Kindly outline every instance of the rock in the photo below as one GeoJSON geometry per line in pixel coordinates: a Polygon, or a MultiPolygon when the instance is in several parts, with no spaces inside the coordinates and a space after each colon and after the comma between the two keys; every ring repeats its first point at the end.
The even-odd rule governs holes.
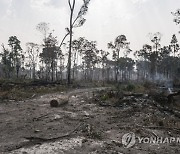
{"type": "Polygon", "coordinates": [[[57,114],[54,115],[54,120],[57,120],[62,118],[63,117],[57,114]]]}
{"type": "Polygon", "coordinates": [[[41,131],[39,130],[34,130],[34,133],[39,133],[41,131]]]}

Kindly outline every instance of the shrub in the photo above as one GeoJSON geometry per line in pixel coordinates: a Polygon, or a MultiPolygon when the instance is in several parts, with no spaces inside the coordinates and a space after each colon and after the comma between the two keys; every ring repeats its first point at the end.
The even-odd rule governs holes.
{"type": "Polygon", "coordinates": [[[134,84],[129,84],[126,86],[126,90],[129,91],[134,91],[136,87],[135,86],[134,84]]]}

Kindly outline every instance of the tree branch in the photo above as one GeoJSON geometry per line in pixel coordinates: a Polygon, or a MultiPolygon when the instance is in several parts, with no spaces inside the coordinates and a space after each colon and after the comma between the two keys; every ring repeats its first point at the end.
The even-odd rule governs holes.
{"type": "Polygon", "coordinates": [[[72,11],[72,8],[70,0],[68,0],[69,6],[72,11]]]}
{"type": "Polygon", "coordinates": [[[73,28],[75,23],[78,19],[79,17],[79,16],[78,14],[77,16],[73,22],[72,25],[73,28]]]}
{"type": "Polygon", "coordinates": [[[62,40],[59,46],[60,49],[63,43],[66,38],[70,33],[67,33],[62,40]]]}

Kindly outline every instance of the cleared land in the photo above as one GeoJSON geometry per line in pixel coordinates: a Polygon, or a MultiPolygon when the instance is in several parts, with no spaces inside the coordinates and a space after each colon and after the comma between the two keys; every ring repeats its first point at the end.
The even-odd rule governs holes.
{"type": "Polygon", "coordinates": [[[116,94],[116,96],[111,94],[116,93],[116,92],[111,91],[110,88],[89,88],[85,89],[76,89],[52,94],[48,94],[21,101],[10,101],[0,104],[0,153],[25,154],[53,153],[54,154],[64,153],[69,154],[105,154],[138,153],[140,154],[157,153],[169,154],[178,153],[179,149],[179,143],[166,144],[142,144],[136,143],[133,147],[129,148],[124,147],[121,140],[123,135],[126,133],[133,132],[138,136],[145,137],[178,137],[180,132],[180,123],[178,110],[176,113],[166,109],[163,105],[157,103],[152,99],[145,95],[128,94],[124,95],[116,94]],[[50,107],[49,102],[53,99],[60,100],[69,98],[68,104],[55,108],[50,107]],[[108,97],[106,96],[108,92],[108,97]]]}

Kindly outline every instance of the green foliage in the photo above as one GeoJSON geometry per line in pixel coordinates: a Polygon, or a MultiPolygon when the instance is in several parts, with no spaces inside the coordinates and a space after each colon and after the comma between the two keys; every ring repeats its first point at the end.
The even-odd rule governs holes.
{"type": "Polygon", "coordinates": [[[174,21],[176,24],[180,24],[180,9],[177,9],[176,12],[172,12],[172,14],[174,17],[174,21]]]}
{"type": "Polygon", "coordinates": [[[171,51],[173,52],[174,58],[176,54],[180,49],[176,35],[175,34],[172,36],[170,48],[173,49],[171,51]]]}
{"type": "Polygon", "coordinates": [[[125,90],[128,91],[134,91],[136,87],[135,86],[134,84],[129,84],[127,85],[125,90]]]}
{"type": "Polygon", "coordinates": [[[14,81],[10,80],[0,80],[0,100],[23,100],[29,98],[40,96],[40,95],[52,93],[59,92],[66,90],[66,87],[62,85],[54,84],[49,83],[49,84],[45,82],[44,83],[39,81],[37,82],[29,80],[21,81],[23,80],[18,80],[14,81]],[[39,84],[37,83],[40,82],[39,84]]]}
{"type": "Polygon", "coordinates": [[[147,89],[143,86],[145,85],[141,83],[129,82],[128,83],[124,83],[118,84],[120,85],[115,87],[115,91],[119,92],[117,93],[120,94],[126,92],[130,92],[141,93],[145,93],[147,89]]]}
{"type": "Polygon", "coordinates": [[[109,95],[107,94],[105,94],[101,96],[101,100],[104,101],[109,99],[109,95]]]}
{"type": "Polygon", "coordinates": [[[15,73],[17,78],[19,77],[19,71],[23,64],[24,58],[25,58],[23,53],[22,50],[20,43],[21,43],[16,36],[11,36],[10,38],[9,36],[8,44],[10,48],[11,49],[7,49],[3,46],[5,45],[2,45],[3,51],[1,54],[2,59],[1,61],[3,65],[3,71],[5,75],[6,78],[14,77],[15,73]]]}
{"type": "Polygon", "coordinates": [[[112,42],[108,43],[108,48],[113,50],[113,57],[112,57],[116,62],[120,57],[120,51],[121,49],[125,49],[124,55],[127,56],[130,52],[131,51],[129,47],[129,44],[131,43],[127,42],[127,39],[125,35],[118,35],[120,36],[116,37],[114,43],[112,42]]]}
{"type": "Polygon", "coordinates": [[[127,71],[133,70],[135,63],[133,59],[126,57],[122,57],[118,59],[118,68],[121,70],[129,70],[127,71]]]}

